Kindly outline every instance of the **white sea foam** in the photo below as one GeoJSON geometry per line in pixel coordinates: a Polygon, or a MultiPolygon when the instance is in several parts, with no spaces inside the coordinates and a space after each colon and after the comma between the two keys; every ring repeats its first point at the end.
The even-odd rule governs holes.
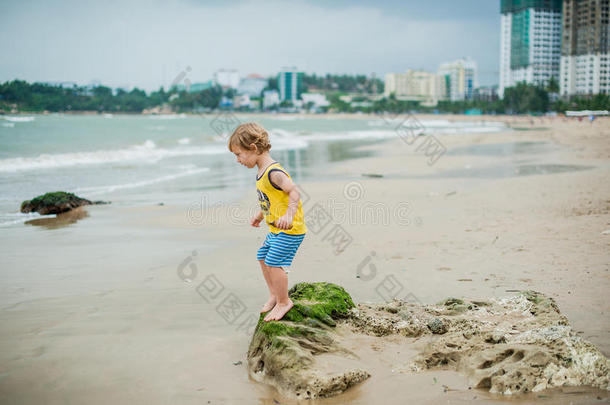
{"type": "Polygon", "coordinates": [[[20,116],[4,116],[3,119],[7,121],[14,122],[31,122],[35,120],[35,117],[27,116],[22,117],[20,116]]]}
{"type": "Polygon", "coordinates": [[[457,133],[482,132],[482,129],[488,132],[494,132],[500,130],[504,130],[508,127],[502,122],[486,121],[452,121],[444,119],[428,120],[415,120],[413,116],[408,114],[400,114],[402,115],[380,117],[379,119],[367,121],[367,125],[373,127],[382,127],[395,128],[402,123],[406,126],[420,125],[431,132],[438,133],[457,133]]]}
{"type": "MultiPolygon", "coordinates": [[[[310,141],[327,141],[350,140],[383,139],[389,139],[398,137],[399,135],[394,127],[388,125],[386,130],[381,128],[373,130],[359,130],[340,132],[318,132],[303,134],[298,133],[281,129],[273,129],[269,131],[271,135],[271,142],[274,149],[279,141],[281,144],[300,143],[307,143],[310,141]]],[[[435,134],[479,133],[480,132],[495,132],[505,130],[505,127],[487,126],[465,126],[456,128],[454,127],[432,127],[424,126],[425,130],[424,133],[435,134]]]]}
{"type": "Polygon", "coordinates": [[[37,212],[27,213],[23,213],[17,212],[19,213],[10,212],[12,213],[4,213],[0,214],[0,226],[6,226],[21,223],[34,219],[43,217],[46,218],[53,218],[57,216],[55,214],[47,215],[41,215],[37,212]]]}
{"type": "Polygon", "coordinates": [[[178,143],[182,145],[186,145],[190,144],[190,138],[182,138],[178,140],[178,143]]]}
{"type": "Polygon", "coordinates": [[[300,120],[304,119],[304,117],[296,116],[274,116],[276,117],[272,117],[271,119],[279,121],[291,121],[300,120]]]}
{"type": "Polygon", "coordinates": [[[3,128],[4,127],[8,127],[10,128],[15,127],[15,124],[12,122],[5,122],[7,123],[2,123],[3,128]]]}
{"type": "Polygon", "coordinates": [[[152,140],[148,140],[142,144],[134,145],[123,149],[113,150],[102,150],[87,152],[82,152],[55,154],[42,154],[36,157],[24,157],[12,158],[0,160],[0,172],[14,172],[28,170],[68,167],[72,166],[102,164],[130,161],[138,161],[155,162],[165,158],[171,157],[205,155],[226,153],[225,146],[213,145],[202,147],[182,147],[170,149],[162,148],[158,148],[152,140]]]}
{"type": "Polygon", "coordinates": [[[205,172],[209,171],[209,168],[205,167],[206,168],[199,168],[186,170],[186,171],[170,175],[167,175],[151,179],[134,182],[119,184],[79,188],[72,190],[72,192],[81,194],[87,197],[98,195],[115,191],[140,187],[177,179],[183,177],[205,172]]]}
{"type": "Polygon", "coordinates": [[[150,119],[162,120],[166,120],[183,119],[187,117],[187,115],[183,113],[181,114],[168,114],[150,115],[150,119]]]}

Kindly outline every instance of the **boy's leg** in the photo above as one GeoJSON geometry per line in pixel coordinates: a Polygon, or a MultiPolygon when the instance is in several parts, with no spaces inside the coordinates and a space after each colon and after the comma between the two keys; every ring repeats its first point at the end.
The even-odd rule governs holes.
{"type": "Polygon", "coordinates": [[[270,277],[271,284],[277,301],[277,303],[271,312],[265,317],[265,321],[275,320],[279,320],[292,308],[293,304],[288,295],[288,278],[283,268],[277,267],[267,266],[267,271],[270,277]]]}
{"type": "Polygon", "coordinates": [[[264,260],[259,260],[262,272],[270,292],[270,296],[268,300],[264,305],[260,312],[262,313],[270,311],[275,305],[277,300],[274,292],[272,288],[271,278],[270,278],[268,266],[264,262],[264,260]]]}

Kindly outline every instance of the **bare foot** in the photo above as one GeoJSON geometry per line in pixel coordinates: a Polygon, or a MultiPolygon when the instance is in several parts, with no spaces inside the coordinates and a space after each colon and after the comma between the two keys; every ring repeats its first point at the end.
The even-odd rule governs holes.
{"type": "Polygon", "coordinates": [[[278,320],[282,319],[285,314],[293,307],[293,303],[289,298],[289,302],[287,304],[283,304],[277,303],[273,309],[264,319],[265,321],[278,320]]]}
{"type": "Polygon", "coordinates": [[[260,313],[264,313],[270,311],[275,306],[276,302],[276,298],[273,296],[269,298],[269,299],[262,308],[260,312],[260,313]]]}

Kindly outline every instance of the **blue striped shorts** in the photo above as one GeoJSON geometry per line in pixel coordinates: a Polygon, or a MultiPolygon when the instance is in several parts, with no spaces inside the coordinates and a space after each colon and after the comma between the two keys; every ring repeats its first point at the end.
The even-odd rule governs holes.
{"type": "Polygon", "coordinates": [[[286,267],[290,266],[296,253],[306,234],[297,235],[293,235],[280,232],[276,234],[269,232],[266,237],[262,245],[257,252],[257,260],[264,260],[264,262],[267,266],[278,267],[286,267]]]}

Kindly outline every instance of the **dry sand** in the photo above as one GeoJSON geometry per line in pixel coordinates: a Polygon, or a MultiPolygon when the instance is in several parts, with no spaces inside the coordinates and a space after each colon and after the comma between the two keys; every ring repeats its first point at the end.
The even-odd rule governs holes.
{"type": "MultiPolygon", "coordinates": [[[[438,137],[449,151],[430,167],[425,156],[399,138],[367,147],[375,156],[335,164],[319,172],[320,181],[299,184],[307,196],[304,210],[325,210],[309,223],[310,231],[293,263],[288,283],[304,281],[329,281],[344,286],[356,302],[379,301],[395,296],[431,304],[449,296],[477,298],[508,296],[516,290],[534,289],[554,298],[576,331],[610,356],[610,235],[601,233],[610,229],[610,119],[600,119],[591,124],[574,120],[485,117],[476,120],[504,120],[519,130],[487,134],[450,135],[438,137]],[[340,250],[328,233],[340,224],[351,242],[340,250]],[[476,150],[477,155],[459,154],[460,148],[502,144],[476,150]],[[362,173],[382,174],[382,178],[363,178],[362,173]],[[343,180],[328,180],[339,175],[343,180]]],[[[26,250],[24,241],[7,242],[3,267],[20,269],[24,286],[16,282],[3,298],[0,365],[0,403],[48,403],[159,403],[289,403],[271,389],[249,381],[244,362],[251,331],[251,322],[267,297],[266,287],[254,256],[266,232],[246,225],[246,220],[256,206],[255,193],[249,192],[241,201],[201,211],[195,201],[176,206],[121,208],[109,206],[87,207],[88,217],[70,226],[71,233],[54,230],[55,246],[81,246],[79,253],[46,246],[43,232],[31,242],[40,250],[26,250]],[[54,298],[20,300],[19,288],[28,289],[26,263],[53,261],[72,266],[76,255],[89,255],[90,275],[49,277],[44,288],[62,290],[72,276],[83,287],[81,293],[59,294],[54,298]],[[223,311],[223,304],[236,297],[237,318],[223,311]],[[191,282],[182,281],[190,273],[191,282]]],[[[333,404],[404,403],[410,399],[420,403],[504,402],[508,399],[469,388],[464,377],[448,371],[393,375],[395,342],[370,339],[357,343],[368,350],[373,377],[336,399],[314,402],[333,404]]],[[[584,388],[564,389],[524,396],[509,402],[598,403],[609,398],[606,392],[584,388]]]]}

